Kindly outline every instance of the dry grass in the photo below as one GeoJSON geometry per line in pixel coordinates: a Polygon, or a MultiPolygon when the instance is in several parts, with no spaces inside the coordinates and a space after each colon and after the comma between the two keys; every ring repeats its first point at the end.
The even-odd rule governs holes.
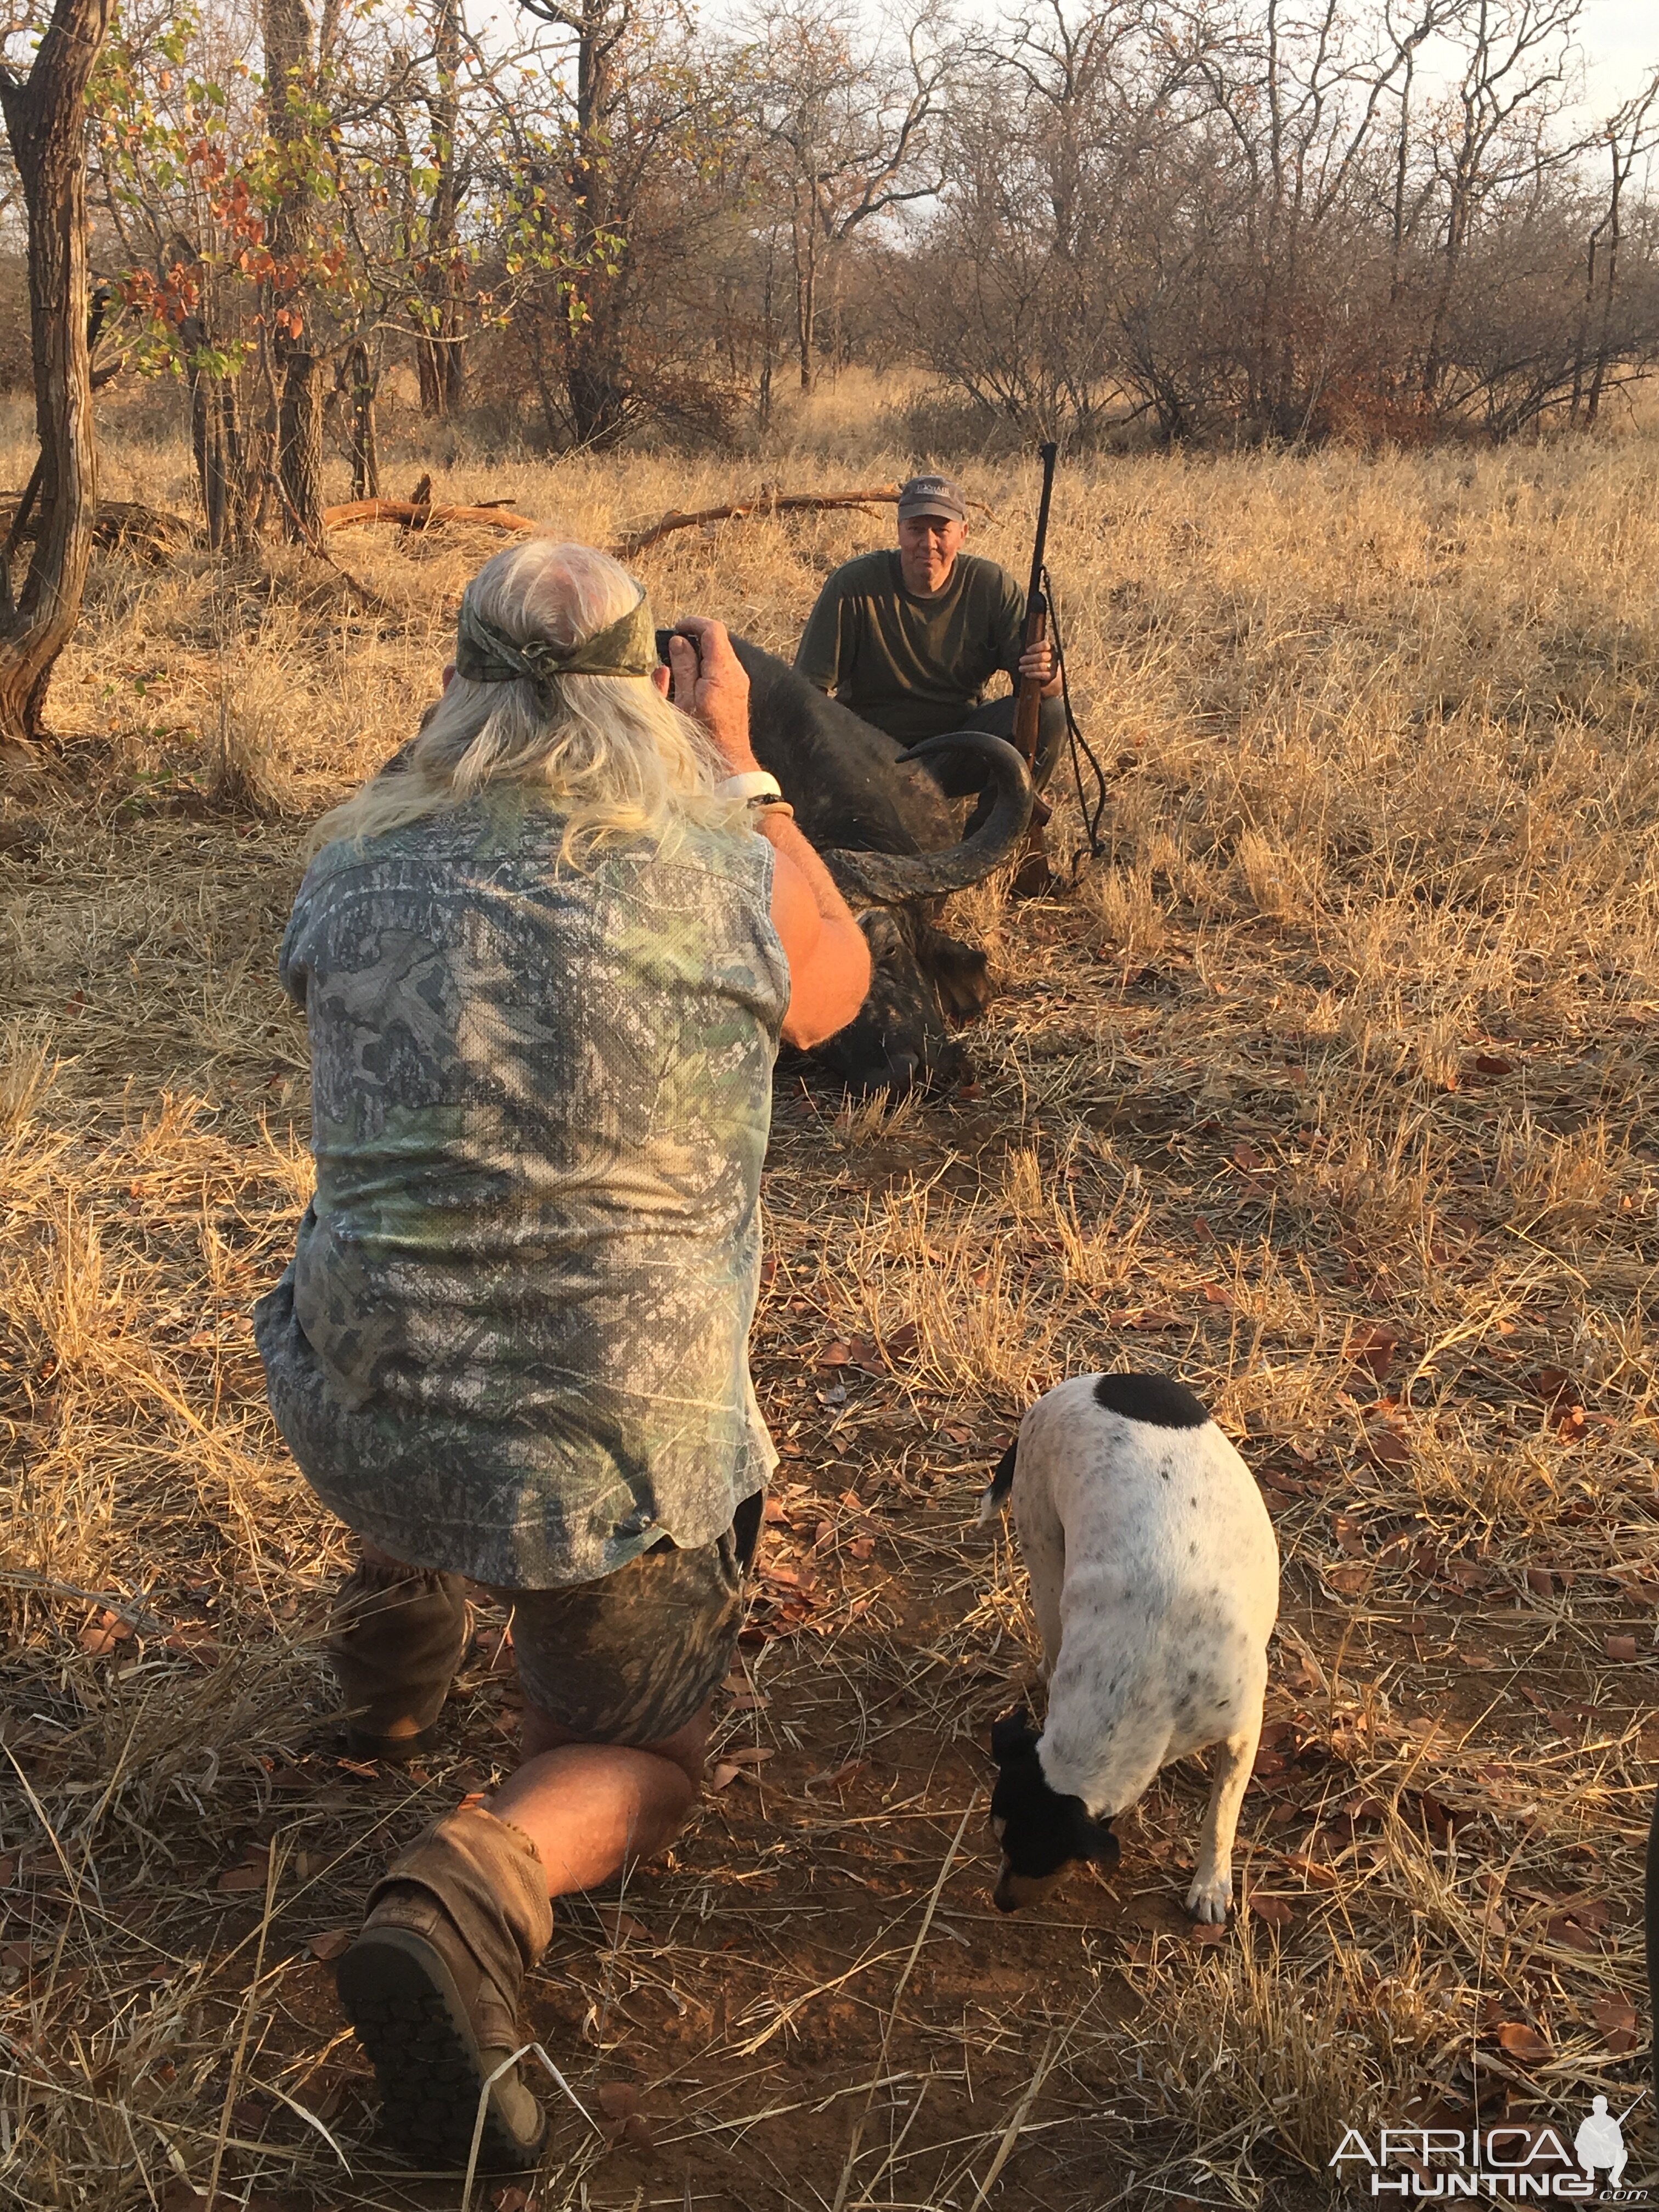
{"type": "MultiPolygon", "coordinates": [[[[1114,462],[1061,477],[1054,560],[1086,722],[1114,769],[1109,851],[1062,901],[1018,909],[993,884],[957,903],[1010,981],[976,1041],[977,1090],[945,1103],[857,1105],[783,1081],[766,1192],[776,1263],[757,1337],[757,1376],[786,1462],[744,1685],[722,1723],[725,1781],[677,1850],[615,1900],[572,1907],[533,1992],[537,2030],[585,2103],[629,2084],[648,2125],[602,2142],[563,2104],[537,2205],[925,2206],[1322,2205],[1341,2127],[1502,2108],[1577,2122],[1598,2086],[1626,2105],[1640,2076],[1638,1891],[1658,1584],[1653,1407],[1658,442],[1488,455],[1114,462]],[[1012,1924],[988,1909],[985,1727],[1033,1678],[1034,1651],[1006,1537],[973,1526],[976,1488],[1024,1404],[1068,1370],[1146,1361],[1178,1370],[1212,1399],[1264,1483],[1285,1559],[1267,1747],[1240,1832],[1249,1911],[1219,1948],[1194,1942],[1177,1909],[1204,1788],[1196,1767],[1170,1773],[1126,1824],[1122,1868],[1012,1924]]],[[[63,759],[0,799],[0,1477],[6,1492],[0,1814],[0,2191],[21,2207],[184,2208],[216,2171],[226,2203],[456,2204],[459,2184],[408,2180],[384,2161],[312,1939],[344,1926],[388,1848],[510,1756],[511,1696],[484,1652],[463,1681],[450,1754],[408,1778],[342,1768],[329,1741],[316,1623],[343,1550],[270,1428],[246,1312],[283,1262],[306,1191],[304,1036],[273,981],[302,820],[403,741],[433,684],[458,592],[485,541],[380,533],[337,549],[391,611],[365,616],[316,563],[274,555],[269,572],[105,562],[53,696],[63,759]]],[[[706,608],[773,647],[793,638],[820,576],[886,523],[833,514],[669,539],[641,562],[660,609],[706,608]]],[[[758,463],[467,461],[434,469],[440,497],[504,497],[586,538],[746,486],[758,463]]],[[[764,468],[789,484],[902,471],[866,392],[764,468]]],[[[112,493],[187,505],[184,449],[116,434],[105,471],[112,493]]],[[[997,510],[981,542],[1018,566],[1031,484],[966,461],[967,489],[997,510]]]]}

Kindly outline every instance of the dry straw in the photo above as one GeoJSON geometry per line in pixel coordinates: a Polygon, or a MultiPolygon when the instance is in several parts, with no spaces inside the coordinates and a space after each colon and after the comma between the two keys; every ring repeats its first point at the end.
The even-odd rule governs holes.
{"type": "MultiPolygon", "coordinates": [[[[957,904],[1006,977],[963,1098],[844,1107],[785,1069],[765,1194],[775,1262],[757,1337],[761,1395],[784,1452],[754,1626],[720,1722],[717,1790],[675,1851],[614,1898],[563,1907],[528,2022],[605,2139],[561,2100],[536,2205],[895,2205],[1323,2204],[1339,2128],[1503,2111],[1576,2124],[1597,2087],[1625,2106],[1644,2063],[1637,1917],[1659,1566],[1653,1480],[1654,1053],[1658,517],[1650,439],[1501,453],[1103,461],[1062,475],[1053,538],[1083,710],[1114,770],[1110,852],[1063,902],[1020,909],[991,884],[957,904]],[[1273,1508],[1286,1566],[1263,1759],[1240,1829],[1244,1917],[1219,1946],[1194,1943],[1177,1910],[1205,1787],[1195,1766],[1168,1773],[1132,1816],[1112,1882],[1081,1876],[1033,1920],[996,1918],[982,1827],[988,1723],[1035,1686],[1035,1654],[1007,1537],[973,1525],[977,1488],[1026,1403],[1066,1370],[1143,1363],[1182,1372],[1241,1442],[1273,1508]]],[[[270,1428],[246,1316],[284,1260],[307,1191],[304,1036],[273,981],[302,822],[409,735],[482,540],[386,533],[352,551],[383,612],[286,555],[262,570],[105,559],[53,697],[67,747],[51,773],[0,791],[0,1601],[5,1627],[0,1801],[0,2193],[23,2208],[185,2209],[217,2177],[225,2205],[453,2203],[461,2184],[410,2181],[380,2149],[324,1963],[392,1847],[511,1757],[507,1673],[481,1650],[462,1680],[445,1755],[406,1778],[337,1764],[316,1637],[343,1550],[270,1428]]],[[[821,514],[664,540],[640,564],[665,612],[705,608],[775,647],[793,636],[820,577],[883,526],[821,514]]],[[[599,543],[666,507],[719,504],[730,469],[643,457],[547,465],[461,457],[434,485],[438,499],[501,498],[599,543]]],[[[905,474],[866,392],[799,436],[781,475],[841,447],[855,480],[905,474]]],[[[116,423],[108,489],[185,505],[188,456],[116,423]]],[[[978,543],[1018,568],[1031,483],[966,459],[960,472],[995,514],[978,543]]]]}

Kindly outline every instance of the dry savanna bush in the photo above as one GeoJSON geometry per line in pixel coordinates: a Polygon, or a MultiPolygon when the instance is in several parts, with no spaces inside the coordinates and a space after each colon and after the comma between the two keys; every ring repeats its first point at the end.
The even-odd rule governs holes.
{"type": "MultiPolygon", "coordinates": [[[[1342,2129],[1504,2114],[1575,2128],[1596,2088],[1628,2106],[1644,2063],[1638,1905],[1659,1570],[1653,1486],[1654,1013],[1659,444],[1638,428],[1620,440],[1523,451],[1117,461],[1061,472],[1051,550],[1076,696],[1109,785],[1098,856],[1066,798],[1054,837],[1075,879],[1036,906],[986,884],[954,907],[1005,978],[961,1097],[848,1103],[785,1066],[765,1191],[770,1244],[756,1373],[782,1456],[750,1634],[720,1717],[714,1789],[686,1838],[615,1898],[573,1903],[532,1989],[532,2023],[594,2124],[562,2099],[536,2204],[1325,2205],[1342,2129]],[[1122,1865],[1011,1923],[988,1908],[988,1723],[1036,1686],[1035,1650],[1008,1534],[975,1525],[977,1492],[1025,1404],[1064,1373],[1120,1364],[1176,1370],[1210,1399],[1263,1484],[1285,1562],[1265,1741],[1240,1832],[1241,1917],[1219,1943],[1197,1942],[1179,1911],[1205,1781],[1172,1771],[1121,1823],[1122,1865]]],[[[409,2181],[382,2153],[325,1965],[389,1848],[511,1759],[514,1703],[495,1621],[462,1676],[445,1752],[408,1778],[340,1765],[316,1638],[343,1534],[313,1504],[265,1416],[247,1313],[282,1265],[307,1192],[304,1033],[273,980],[306,820],[400,744],[434,687],[460,586],[493,540],[390,531],[336,536],[333,568],[296,551],[245,567],[103,557],[52,698],[62,754],[0,794],[0,1464],[6,1490],[0,1828],[0,2186],[20,2205],[455,2203],[459,2184],[409,2181]]],[[[787,649],[825,571],[887,532],[891,510],[761,520],[668,538],[639,563],[663,617],[699,608],[787,649]]],[[[754,489],[723,465],[654,458],[495,462],[460,453],[434,471],[438,498],[499,499],[599,543],[655,514],[754,489]]],[[[882,392],[842,387],[768,471],[788,489],[890,479],[931,456],[883,448],[882,392]]],[[[104,466],[109,493],[186,507],[189,455],[116,420],[104,466]]],[[[963,460],[982,548],[1020,567],[1033,472],[963,460]]]]}

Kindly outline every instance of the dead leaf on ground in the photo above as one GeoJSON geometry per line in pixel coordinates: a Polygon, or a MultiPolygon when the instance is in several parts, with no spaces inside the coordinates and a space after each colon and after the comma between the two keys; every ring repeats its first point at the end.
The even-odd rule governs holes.
{"type": "Polygon", "coordinates": [[[1188,1940],[1198,1945],[1212,1948],[1226,1942],[1229,1931],[1228,1927],[1223,1924],[1194,1923],[1185,1931],[1188,1940]]]}
{"type": "Polygon", "coordinates": [[[1364,1443],[1367,1455],[1375,1464],[1385,1468],[1403,1467],[1410,1462],[1411,1449],[1407,1439],[1392,1428],[1380,1428],[1368,1433],[1364,1443]]]}
{"type": "Polygon", "coordinates": [[[1605,2046],[1611,2056],[1626,2056],[1638,2043],[1637,2008],[1629,1997],[1621,1994],[1597,1997],[1591,2002],[1592,2015],[1603,2035],[1605,2046]]]}
{"type": "Polygon", "coordinates": [[[1346,1355],[1352,1364],[1366,1369],[1378,1382],[1387,1378],[1399,1343],[1398,1332],[1387,1323],[1373,1322],[1358,1328],[1347,1345],[1346,1355]]]}
{"type": "Polygon", "coordinates": [[[1357,1565],[1338,1565],[1325,1567],[1322,1571],[1323,1578],[1328,1586],[1340,1595],[1358,1595],[1364,1591],[1369,1583],[1371,1570],[1368,1567],[1357,1565]]]}
{"type": "Polygon", "coordinates": [[[637,2111],[640,2101],[640,2092],[635,2085],[626,2081],[612,2081],[600,2083],[594,2093],[596,2104],[605,2119],[620,2122],[625,2120],[637,2111]]]}
{"type": "Polygon", "coordinates": [[[217,1892],[228,1894],[262,1892],[266,1888],[269,1871],[269,1849],[262,1844],[249,1847],[240,1862],[222,1870],[215,1884],[217,1892]]]}
{"type": "Polygon", "coordinates": [[[80,1632],[78,1641],[82,1650],[90,1656],[103,1656],[112,1651],[118,1643],[132,1638],[135,1632],[132,1625],[108,1608],[99,1608],[92,1613],[80,1632]]]}
{"type": "Polygon", "coordinates": [[[1545,2060],[1553,2056],[1553,2047],[1547,2039],[1534,2027],[1525,2022],[1506,2021],[1498,2027],[1497,2039],[1501,2048],[1510,2055],[1524,2061],[1535,2062],[1545,2060]]]}
{"type": "Polygon", "coordinates": [[[742,1770],[737,1765],[727,1761],[720,1761],[715,1765],[709,1777],[708,1786],[714,1791],[721,1790],[738,1778],[742,1770]]]}
{"type": "Polygon", "coordinates": [[[339,1958],[353,1941],[355,1931],[348,1927],[320,1932],[309,1939],[307,1948],[313,1958],[323,1963],[339,1958]]]}
{"type": "Polygon", "coordinates": [[[852,1347],[847,1340],[837,1340],[830,1344],[819,1356],[817,1364],[825,1367],[840,1367],[850,1363],[852,1357],[852,1347]]]}
{"type": "Polygon", "coordinates": [[[1252,1893],[1246,1900],[1248,1910],[1253,1917],[1277,1930],[1291,1924],[1294,1918],[1293,1908],[1288,1900],[1281,1898],[1252,1893]]]}
{"type": "Polygon", "coordinates": [[[1608,1658],[1615,1662],[1628,1663],[1637,1662],[1638,1656],[1637,1639],[1633,1635],[1608,1633],[1604,1638],[1605,1649],[1608,1658]]]}

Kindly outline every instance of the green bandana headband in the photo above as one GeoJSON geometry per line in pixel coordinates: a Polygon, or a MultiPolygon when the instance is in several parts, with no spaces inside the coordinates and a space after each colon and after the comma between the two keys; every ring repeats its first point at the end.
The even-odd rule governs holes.
{"type": "Polygon", "coordinates": [[[455,665],[457,674],[466,680],[488,684],[526,679],[542,686],[569,675],[591,675],[636,678],[651,677],[659,664],[653,615],[644,589],[630,611],[569,649],[547,641],[515,641],[477,612],[468,596],[463,596],[458,625],[455,665]]]}

